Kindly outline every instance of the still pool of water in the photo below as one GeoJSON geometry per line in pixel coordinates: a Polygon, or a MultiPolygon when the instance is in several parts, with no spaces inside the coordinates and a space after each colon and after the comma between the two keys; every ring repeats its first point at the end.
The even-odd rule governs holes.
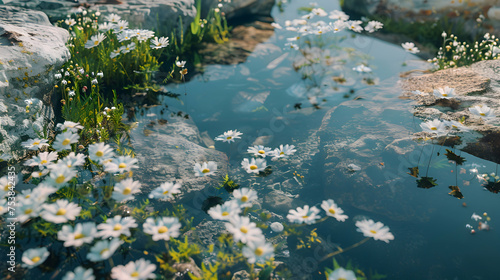
{"type": "MultiPolygon", "coordinates": [[[[458,167],[444,156],[446,147],[435,145],[430,141],[418,143],[411,139],[412,133],[420,131],[419,120],[412,116],[413,102],[402,98],[397,84],[400,72],[427,67],[424,62],[406,52],[399,46],[361,35],[352,38],[350,33],[338,33],[335,38],[346,37],[335,50],[323,47],[303,49],[310,57],[335,58],[330,65],[324,63],[294,71],[292,66],[305,62],[302,52],[288,50],[284,46],[290,33],[276,28],[274,35],[267,41],[258,45],[245,62],[237,65],[207,65],[204,74],[198,75],[185,84],[167,86],[168,91],[180,94],[179,101],[164,98],[165,104],[188,113],[200,131],[212,138],[230,129],[237,129],[243,133],[243,138],[230,149],[221,143],[215,143],[215,148],[229,155],[230,169],[238,169],[247,149],[257,138],[271,148],[284,144],[295,144],[300,160],[283,166],[275,165],[273,170],[279,175],[247,180],[261,186],[260,196],[265,197],[271,190],[268,186],[292,178],[292,170],[305,175],[303,181],[285,190],[298,204],[319,205],[323,199],[333,198],[350,218],[346,222],[340,223],[330,219],[315,226],[319,235],[330,244],[336,244],[344,248],[363,239],[362,234],[357,232],[354,222],[365,217],[382,222],[389,227],[396,238],[389,243],[371,240],[359,247],[346,252],[336,257],[341,265],[350,260],[364,271],[374,271],[386,275],[388,279],[498,279],[494,263],[500,256],[500,245],[496,228],[499,207],[497,195],[485,190],[476,177],[475,168],[481,173],[495,172],[497,164],[454,150],[467,161],[458,167]],[[420,176],[433,177],[438,185],[429,189],[418,188],[416,178],[409,175],[409,168],[419,166],[420,176]],[[471,219],[473,213],[489,215],[491,231],[478,231],[478,222],[471,219]],[[350,70],[361,63],[367,63],[373,70],[372,74],[360,74],[350,70]],[[448,194],[452,185],[458,185],[465,197],[460,200],[448,194]],[[348,170],[348,164],[355,164],[362,169],[353,173],[348,170]],[[331,82],[337,77],[346,78],[344,83],[331,82]],[[477,231],[473,235],[465,224],[469,224],[477,231]],[[368,85],[364,77],[376,85],[368,85]]],[[[278,254],[277,260],[292,263],[295,279],[324,279],[324,267],[332,267],[332,260],[320,261],[325,254],[320,247],[317,251],[288,248],[290,255],[278,254]]],[[[273,10],[274,21],[284,26],[284,22],[298,17],[297,10],[303,3],[293,0],[283,11],[273,10]]],[[[340,8],[337,1],[321,1],[318,5],[328,11],[340,8]]],[[[140,126],[150,121],[151,117],[139,117],[140,126]]],[[[141,141],[140,134],[133,134],[133,141],[141,141]]],[[[235,177],[245,177],[238,171],[231,171],[235,177]]],[[[210,219],[208,215],[203,214],[196,219],[210,219]]],[[[157,113],[154,108],[144,114],[157,113]]],[[[276,213],[286,217],[286,212],[276,213]]]]}

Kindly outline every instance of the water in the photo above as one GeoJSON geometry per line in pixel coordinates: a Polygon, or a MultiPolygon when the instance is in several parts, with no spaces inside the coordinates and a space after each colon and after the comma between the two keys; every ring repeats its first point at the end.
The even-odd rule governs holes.
{"type": "MultiPolygon", "coordinates": [[[[497,195],[485,190],[470,170],[477,165],[480,173],[496,172],[496,164],[456,151],[467,161],[457,168],[445,158],[445,147],[433,146],[432,142],[420,143],[411,140],[411,134],[420,130],[418,124],[422,121],[411,116],[413,102],[399,98],[401,92],[397,86],[399,72],[426,67],[418,58],[407,53],[400,47],[361,35],[351,38],[350,33],[340,33],[336,37],[347,36],[340,46],[352,48],[371,57],[357,55],[349,57],[345,67],[339,70],[312,72],[315,81],[328,81],[339,73],[344,74],[348,81],[336,91],[329,86],[320,86],[317,94],[306,94],[303,89],[315,83],[301,79],[301,74],[292,70],[292,63],[300,57],[300,53],[283,50],[288,32],[275,29],[275,34],[266,42],[259,45],[246,62],[238,65],[208,65],[204,74],[198,75],[185,84],[167,86],[170,91],[181,94],[180,102],[167,98],[163,102],[169,106],[188,113],[201,132],[206,132],[211,139],[229,129],[237,129],[244,133],[243,138],[230,149],[222,143],[215,143],[215,148],[230,155],[230,169],[237,169],[248,147],[259,137],[264,136],[268,147],[276,147],[284,143],[297,145],[300,160],[281,165],[272,163],[274,172],[270,177],[250,179],[239,171],[230,171],[237,179],[258,185],[260,197],[265,197],[271,190],[265,186],[279,182],[282,189],[304,204],[319,206],[323,199],[333,198],[350,218],[343,224],[330,219],[317,225],[319,236],[344,248],[363,239],[362,234],[356,232],[355,221],[366,217],[382,222],[390,228],[396,239],[388,243],[371,240],[359,247],[336,257],[342,265],[350,260],[365,272],[372,270],[387,275],[389,279],[495,279],[497,275],[493,260],[500,258],[500,245],[495,227],[499,207],[497,195]],[[409,168],[419,166],[421,176],[425,175],[437,179],[438,186],[430,189],[417,188],[416,178],[407,174],[409,168]],[[367,85],[360,82],[363,76],[349,70],[361,62],[368,62],[374,73],[367,76],[378,80],[378,85],[367,85]],[[470,219],[473,212],[481,215],[484,211],[491,217],[491,231],[478,231],[478,223],[470,219]],[[303,184],[287,189],[283,182],[292,178],[293,170],[305,175],[303,184]],[[448,195],[450,185],[459,185],[465,198],[461,200],[448,195]],[[350,163],[357,164],[362,169],[354,173],[348,172],[346,166],[350,163]],[[470,223],[477,231],[472,235],[465,225],[470,223]],[[454,175],[465,168],[465,174],[454,175]],[[300,102],[302,109],[293,108],[300,102]],[[319,104],[319,109],[314,108],[313,104],[319,104]]],[[[291,256],[277,260],[293,263],[295,278],[324,279],[324,267],[332,267],[331,259],[321,262],[322,253],[290,248],[291,256]]],[[[273,10],[274,20],[283,26],[286,19],[297,18],[297,9],[302,3],[293,0],[282,13],[273,10]]],[[[337,1],[322,1],[318,4],[327,11],[339,8],[337,1]]],[[[139,118],[141,126],[150,121],[151,117],[139,118]]],[[[210,219],[208,215],[201,213],[197,220],[210,219]]],[[[142,141],[140,134],[134,134],[134,141],[142,141]]],[[[145,113],[158,112],[157,107],[145,113]]],[[[346,55],[344,50],[337,55],[346,55]]]]}

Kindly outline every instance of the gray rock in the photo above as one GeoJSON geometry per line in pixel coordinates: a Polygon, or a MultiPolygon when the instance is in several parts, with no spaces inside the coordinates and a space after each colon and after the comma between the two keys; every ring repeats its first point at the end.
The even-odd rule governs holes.
{"type": "Polygon", "coordinates": [[[13,145],[22,140],[37,137],[37,132],[42,132],[44,128],[50,124],[54,114],[51,105],[51,94],[54,84],[54,73],[71,57],[65,44],[70,35],[64,29],[52,26],[45,13],[6,6],[0,6],[0,151],[4,153],[10,153],[13,145]],[[32,99],[32,103],[28,109],[25,100],[32,99]]]}
{"type": "Polygon", "coordinates": [[[245,18],[265,17],[269,17],[271,14],[271,10],[275,3],[275,0],[234,0],[230,1],[210,0],[202,0],[202,17],[206,17],[207,13],[212,8],[216,8],[219,3],[223,4],[221,11],[225,13],[228,20],[241,20],[245,18]]]}

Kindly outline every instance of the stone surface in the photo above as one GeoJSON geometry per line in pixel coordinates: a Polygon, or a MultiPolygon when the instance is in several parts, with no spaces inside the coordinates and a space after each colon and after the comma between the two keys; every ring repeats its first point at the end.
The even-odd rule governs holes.
{"type": "Polygon", "coordinates": [[[29,138],[37,137],[36,131],[42,132],[45,126],[50,125],[54,113],[51,105],[51,92],[53,87],[54,73],[70,56],[69,52],[65,45],[69,35],[66,30],[52,26],[45,13],[6,6],[0,6],[0,153],[10,153],[12,146],[20,141],[29,138]],[[27,106],[27,99],[31,99],[32,103],[28,109],[27,106]]]}
{"type": "Polygon", "coordinates": [[[221,11],[225,13],[228,20],[240,21],[251,20],[260,17],[269,17],[271,14],[271,10],[275,3],[275,0],[234,0],[230,1],[224,0],[202,0],[202,17],[205,17],[211,8],[216,8],[219,3],[223,4],[221,11]]]}
{"type": "Polygon", "coordinates": [[[500,70],[500,61],[496,60],[478,62],[468,67],[442,70],[434,73],[421,75],[414,73],[400,82],[405,96],[416,101],[417,105],[414,114],[424,119],[435,119],[462,121],[465,126],[473,131],[479,132],[479,134],[468,133],[462,140],[461,149],[481,158],[493,161],[500,162],[499,142],[495,140],[500,131],[498,120],[486,121],[470,113],[468,109],[476,105],[486,105],[499,114],[500,110],[500,84],[498,80],[498,74],[500,70]],[[455,88],[456,97],[448,100],[437,98],[432,94],[433,90],[446,86],[455,88]],[[411,92],[419,90],[425,94],[418,95],[411,92]]]}

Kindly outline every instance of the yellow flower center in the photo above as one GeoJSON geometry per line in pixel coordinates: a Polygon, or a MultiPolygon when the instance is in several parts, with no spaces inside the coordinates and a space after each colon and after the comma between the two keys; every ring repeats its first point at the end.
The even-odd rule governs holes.
{"type": "Polygon", "coordinates": [[[244,226],[243,225],[240,229],[241,232],[246,234],[247,232],[248,234],[248,228],[244,226]]]}
{"type": "Polygon", "coordinates": [[[116,224],[113,228],[114,231],[118,231],[118,230],[122,229],[122,225],[120,224],[116,224]]]}
{"type": "Polygon", "coordinates": [[[94,44],[96,47],[99,43],[99,41],[97,39],[95,42],[94,40],[94,44]]]}
{"type": "Polygon", "coordinates": [[[82,233],[78,233],[80,234],[75,235],[74,239],[77,240],[85,237],[86,236],[82,233]]]}
{"type": "Polygon", "coordinates": [[[285,153],[284,152],[280,152],[280,155],[284,155],[285,153]]]}
{"type": "Polygon", "coordinates": [[[167,191],[165,191],[164,190],[163,195],[165,195],[169,193],[168,189],[167,191]]]}
{"type": "Polygon", "coordinates": [[[480,113],[481,116],[486,116],[486,114],[484,113],[480,113]]]}
{"type": "Polygon", "coordinates": [[[12,184],[8,183],[4,186],[3,190],[4,188],[4,191],[8,191],[11,185],[12,184]]]}
{"type": "Polygon", "coordinates": [[[265,154],[265,151],[263,150],[259,150],[258,153],[261,154],[265,154]]]}
{"type": "Polygon", "coordinates": [[[47,162],[47,160],[41,160],[40,164],[46,164],[47,162]]]}
{"type": "Polygon", "coordinates": [[[374,230],[371,230],[369,231],[373,234],[374,234],[378,233],[374,230]]]}
{"type": "Polygon", "coordinates": [[[241,201],[243,202],[247,202],[249,198],[247,198],[249,197],[245,195],[241,197],[241,201]]]}
{"type": "Polygon", "coordinates": [[[334,214],[337,212],[332,208],[330,208],[329,211],[329,213],[334,214]]]}
{"type": "Polygon", "coordinates": [[[38,263],[36,262],[40,261],[41,258],[38,256],[35,257],[30,260],[34,263],[38,263]]]}
{"type": "Polygon", "coordinates": [[[232,136],[229,136],[225,139],[230,140],[232,139],[232,136]]]}
{"type": "Polygon", "coordinates": [[[122,169],[127,167],[128,166],[124,163],[120,163],[118,166],[119,168],[123,168],[122,169]]]}
{"type": "Polygon", "coordinates": [[[168,228],[165,226],[160,226],[162,227],[158,228],[158,233],[162,234],[168,231],[168,228]]]}
{"type": "Polygon", "coordinates": [[[445,93],[442,94],[443,97],[447,97],[449,95],[445,93]]]}
{"type": "Polygon", "coordinates": [[[94,154],[98,157],[102,157],[104,155],[102,151],[98,151],[94,154]]]}
{"type": "Polygon", "coordinates": [[[104,249],[100,251],[100,255],[102,255],[108,251],[110,250],[108,248],[104,248],[104,249]]]}
{"type": "Polygon", "coordinates": [[[39,145],[41,143],[38,141],[34,142],[33,141],[33,145],[39,145]]]}
{"type": "Polygon", "coordinates": [[[225,210],[222,214],[222,216],[227,216],[230,214],[226,211],[225,210]]]}
{"type": "Polygon", "coordinates": [[[125,195],[127,195],[131,193],[131,188],[127,187],[123,190],[122,194],[123,193],[125,195]]]}
{"type": "Polygon", "coordinates": [[[254,170],[258,168],[256,165],[250,165],[249,168],[250,170],[254,170]]]}
{"type": "Polygon", "coordinates": [[[262,256],[264,254],[264,250],[262,248],[258,247],[259,248],[255,249],[255,255],[258,256],[262,256]]]}
{"type": "Polygon", "coordinates": [[[27,215],[28,215],[32,213],[34,211],[31,209],[27,209],[23,212],[27,215]]]}
{"type": "Polygon", "coordinates": [[[307,215],[302,216],[303,219],[306,219],[310,216],[307,215]]]}
{"type": "Polygon", "coordinates": [[[56,215],[61,216],[61,215],[65,215],[67,211],[66,209],[62,208],[60,208],[56,213],[56,215]]]}
{"type": "Polygon", "coordinates": [[[136,271],[135,271],[129,276],[134,277],[138,277],[139,275],[140,274],[136,271]]]}
{"type": "Polygon", "coordinates": [[[429,128],[434,131],[437,130],[437,129],[438,128],[434,127],[429,128]]]}
{"type": "Polygon", "coordinates": [[[68,139],[66,138],[62,143],[63,146],[70,144],[70,139],[68,139]]]}
{"type": "Polygon", "coordinates": [[[201,172],[205,174],[210,172],[210,169],[206,168],[202,170],[203,171],[201,172]]]}
{"type": "Polygon", "coordinates": [[[24,197],[27,198],[27,199],[31,197],[31,195],[29,194],[24,197]]]}
{"type": "Polygon", "coordinates": [[[64,182],[65,181],[65,177],[64,175],[60,175],[56,178],[55,182],[58,184],[60,184],[64,182]]]}

